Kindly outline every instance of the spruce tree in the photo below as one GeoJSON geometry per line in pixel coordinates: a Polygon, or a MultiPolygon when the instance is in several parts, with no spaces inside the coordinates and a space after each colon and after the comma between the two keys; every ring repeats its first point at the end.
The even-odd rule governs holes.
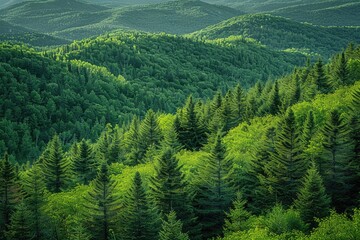
{"type": "Polygon", "coordinates": [[[324,150],[322,156],[322,165],[320,170],[324,180],[327,191],[331,198],[333,204],[336,209],[343,212],[352,200],[348,198],[352,187],[351,184],[352,177],[349,173],[351,172],[352,144],[349,138],[349,129],[346,121],[340,115],[339,111],[335,110],[330,113],[330,116],[325,125],[323,131],[324,140],[323,144],[324,150]]]}
{"type": "Polygon", "coordinates": [[[132,185],[127,192],[125,196],[125,202],[123,208],[122,215],[123,213],[122,221],[122,225],[124,229],[123,239],[130,240],[147,240],[156,239],[157,229],[157,219],[156,213],[151,207],[148,202],[148,199],[144,188],[142,185],[142,181],[139,172],[136,172],[132,185]]]}
{"type": "Polygon", "coordinates": [[[271,155],[271,161],[267,166],[270,176],[268,179],[271,183],[276,200],[286,206],[291,205],[295,197],[301,182],[301,180],[305,174],[307,168],[307,164],[302,157],[301,150],[301,144],[299,132],[296,126],[294,112],[290,109],[289,109],[280,124],[280,131],[275,140],[275,150],[271,155]]]}
{"type": "Polygon", "coordinates": [[[224,227],[224,231],[225,235],[230,234],[235,232],[244,231],[248,229],[249,227],[247,223],[247,221],[251,216],[251,215],[245,208],[246,204],[246,200],[243,199],[242,195],[239,191],[235,200],[233,203],[233,208],[230,209],[229,213],[226,214],[225,224],[224,227]]]}
{"type": "Polygon", "coordinates": [[[164,221],[163,222],[161,231],[159,233],[159,240],[190,240],[189,236],[185,233],[182,230],[182,225],[181,220],[177,220],[175,211],[171,211],[170,213],[166,215],[166,220],[164,221]]]}
{"type": "Polygon", "coordinates": [[[245,98],[245,93],[239,83],[235,88],[233,92],[232,108],[234,115],[234,126],[238,125],[241,122],[245,120],[245,111],[246,107],[245,98]]]}
{"type": "Polygon", "coordinates": [[[272,90],[269,96],[269,113],[273,115],[275,115],[279,113],[281,108],[281,104],[279,92],[278,82],[276,80],[273,86],[272,90]]]}
{"type": "Polygon", "coordinates": [[[129,165],[136,165],[140,163],[140,153],[139,132],[139,124],[140,126],[139,119],[135,115],[132,120],[128,131],[125,133],[124,137],[123,146],[124,144],[126,163],[129,165]]]}
{"type": "Polygon", "coordinates": [[[163,215],[168,213],[173,210],[179,213],[178,217],[184,224],[184,230],[191,235],[192,239],[196,239],[199,234],[193,207],[192,206],[187,184],[181,171],[182,166],[180,166],[171,149],[165,149],[163,153],[158,160],[155,169],[155,175],[151,179],[151,183],[150,185],[152,196],[156,205],[162,213],[163,215]]]}
{"type": "Polygon", "coordinates": [[[321,58],[320,60],[319,58],[314,67],[314,83],[316,84],[317,88],[317,90],[321,93],[327,93],[331,91],[328,81],[328,79],[324,71],[324,69],[323,64],[321,58]]]}
{"type": "Polygon", "coordinates": [[[78,150],[76,155],[73,161],[73,169],[75,174],[77,174],[78,181],[82,184],[88,184],[96,175],[97,164],[93,153],[90,145],[83,139],[78,145],[78,150]]]}
{"type": "Polygon", "coordinates": [[[322,218],[328,216],[330,212],[330,199],[325,190],[322,179],[319,173],[316,168],[316,164],[312,164],[312,166],[308,169],[303,181],[302,187],[300,188],[299,192],[295,201],[295,207],[299,212],[304,222],[309,223],[311,228],[316,227],[316,218],[322,218]]]}
{"type": "Polygon", "coordinates": [[[302,146],[303,150],[307,148],[309,144],[311,139],[315,134],[316,131],[315,126],[314,116],[312,111],[309,111],[305,121],[303,127],[301,135],[302,146]]]}
{"type": "Polygon", "coordinates": [[[351,84],[349,75],[349,71],[347,66],[347,62],[344,51],[342,53],[337,61],[337,65],[335,69],[335,74],[336,80],[337,80],[343,85],[347,85],[351,84]]]}
{"type": "Polygon", "coordinates": [[[233,191],[229,177],[231,173],[232,166],[231,161],[226,158],[226,149],[222,142],[221,137],[218,135],[208,157],[204,160],[199,168],[198,181],[199,179],[197,194],[195,198],[197,215],[202,228],[203,239],[222,235],[222,229],[225,217],[225,211],[229,210],[233,195],[233,191]]]}
{"type": "Polygon", "coordinates": [[[5,239],[5,234],[9,227],[11,222],[10,218],[20,197],[19,187],[17,183],[17,175],[14,166],[9,162],[9,158],[7,153],[5,153],[3,158],[0,163],[0,222],[0,239],[5,239]]]}
{"type": "Polygon", "coordinates": [[[160,128],[159,125],[157,117],[154,111],[150,109],[146,114],[144,119],[141,123],[139,129],[139,159],[143,159],[149,147],[154,146],[158,148],[162,139],[162,133],[160,128]]]}
{"type": "Polygon", "coordinates": [[[32,212],[32,216],[31,220],[34,239],[38,240],[43,239],[43,230],[44,226],[43,215],[41,209],[44,203],[45,199],[45,193],[46,187],[44,175],[42,173],[41,169],[38,165],[34,165],[31,169],[26,172],[22,177],[21,182],[26,195],[24,202],[29,210],[32,212]]]}
{"type": "Polygon", "coordinates": [[[24,203],[20,203],[20,204],[16,206],[15,212],[12,214],[11,219],[11,223],[9,227],[9,229],[6,233],[7,239],[16,240],[27,240],[36,239],[38,238],[34,238],[33,231],[32,212],[28,209],[24,203]]]}
{"type": "Polygon", "coordinates": [[[85,199],[87,202],[85,206],[87,210],[84,217],[89,221],[88,226],[93,240],[107,240],[111,239],[110,230],[116,231],[116,225],[117,217],[119,213],[120,205],[118,201],[119,198],[115,195],[115,188],[116,184],[114,180],[111,179],[107,164],[103,163],[101,167],[95,180],[92,182],[91,189],[85,197],[85,199]]]}
{"type": "Polygon", "coordinates": [[[64,157],[62,148],[62,144],[58,136],[59,135],[55,135],[48,145],[47,147],[49,152],[48,156],[44,159],[43,166],[43,173],[45,176],[47,188],[50,192],[57,193],[63,190],[67,187],[70,177],[70,164],[68,160],[64,157]]]}

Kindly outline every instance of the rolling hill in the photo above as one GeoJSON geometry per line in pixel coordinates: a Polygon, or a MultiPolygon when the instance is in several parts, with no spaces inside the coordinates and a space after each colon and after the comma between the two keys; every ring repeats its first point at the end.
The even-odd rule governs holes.
{"type": "Polygon", "coordinates": [[[302,52],[310,54],[319,54],[327,58],[341,49],[351,42],[360,42],[360,28],[354,27],[324,27],[300,23],[281,17],[274,16],[267,14],[251,14],[232,18],[215,25],[211,26],[191,34],[188,36],[204,39],[208,39],[212,40],[222,38],[229,42],[238,39],[239,37],[253,39],[258,42],[271,48],[281,50],[289,50],[302,52]]]}

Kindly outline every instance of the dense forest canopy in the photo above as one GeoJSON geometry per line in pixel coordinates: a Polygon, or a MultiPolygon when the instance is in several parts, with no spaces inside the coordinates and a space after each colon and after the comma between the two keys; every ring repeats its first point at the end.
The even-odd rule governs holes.
{"type": "Polygon", "coordinates": [[[208,0],[211,4],[195,0],[162,1],[154,0],[145,5],[143,0],[123,1],[32,0],[28,1],[0,1],[0,96],[0,240],[11,240],[211,240],[272,239],[281,240],[360,239],[360,60],[359,29],[356,23],[358,3],[350,0],[312,1],[304,0],[288,1],[208,0]],[[291,20],[277,15],[291,13],[296,8],[299,12],[291,20]],[[332,27],[316,25],[331,18],[328,13],[332,13],[332,27]],[[302,23],[301,15],[314,24],[302,23]],[[171,35],[171,33],[190,33],[185,35],[171,35]]]}

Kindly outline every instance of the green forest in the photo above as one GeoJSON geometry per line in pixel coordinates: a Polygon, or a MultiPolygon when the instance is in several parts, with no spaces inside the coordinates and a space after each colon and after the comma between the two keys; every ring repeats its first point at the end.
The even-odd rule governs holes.
{"type": "MultiPolygon", "coordinates": [[[[211,0],[205,2],[190,0],[167,2],[160,0],[152,5],[131,6],[129,1],[98,3],[99,1],[54,0],[34,1],[15,3],[0,10],[0,73],[0,240],[304,240],[360,240],[360,28],[354,24],[342,25],[336,20],[333,27],[298,22],[273,14],[298,7],[303,10],[328,4],[331,11],[344,16],[340,9],[357,4],[346,1],[284,1],[280,3],[255,1],[211,0]],[[134,26],[124,29],[110,24],[124,17],[134,26]],[[61,37],[58,31],[74,34],[79,33],[79,37],[61,37]],[[99,17],[109,15],[112,21],[102,20],[98,23],[99,17]],[[137,22],[130,19],[137,14],[143,15],[137,22]],[[200,21],[184,30],[189,21],[200,21]],[[55,15],[52,24],[45,19],[55,15]],[[87,31],[95,25],[101,30],[87,31]],[[158,25],[164,18],[167,24],[158,25]],[[73,22],[77,16],[81,21],[73,22]],[[34,29],[29,25],[39,25],[34,29]]],[[[319,14],[308,20],[325,15],[323,10],[319,14]]]]}

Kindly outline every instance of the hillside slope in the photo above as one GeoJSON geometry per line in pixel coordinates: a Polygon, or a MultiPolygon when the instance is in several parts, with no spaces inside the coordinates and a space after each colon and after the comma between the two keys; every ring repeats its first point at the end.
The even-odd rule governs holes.
{"type": "Polygon", "coordinates": [[[300,23],[287,19],[267,14],[254,14],[252,15],[245,15],[229,19],[191,34],[189,36],[197,38],[214,40],[212,39],[224,38],[230,42],[238,36],[254,39],[258,42],[271,48],[283,50],[290,49],[311,54],[319,54],[327,58],[351,42],[360,42],[360,28],[338,27],[323,27],[300,23]]]}

